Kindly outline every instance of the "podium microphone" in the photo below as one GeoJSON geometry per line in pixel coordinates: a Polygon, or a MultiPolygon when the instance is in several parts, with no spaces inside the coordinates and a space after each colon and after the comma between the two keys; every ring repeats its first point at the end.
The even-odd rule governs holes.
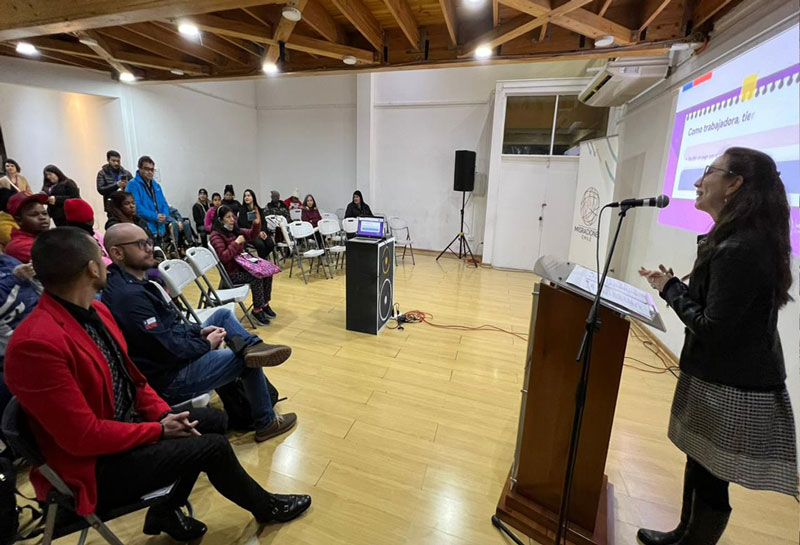
{"type": "Polygon", "coordinates": [[[608,207],[613,208],[621,207],[625,208],[648,207],[664,208],[669,205],[670,200],[668,196],[663,194],[656,197],[636,199],[627,199],[617,202],[613,202],[607,205],[608,207]]]}

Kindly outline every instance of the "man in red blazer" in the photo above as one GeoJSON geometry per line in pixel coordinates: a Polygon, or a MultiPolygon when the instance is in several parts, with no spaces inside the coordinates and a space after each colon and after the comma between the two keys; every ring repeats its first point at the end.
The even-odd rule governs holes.
{"type": "MultiPolygon", "coordinates": [[[[171,414],[169,406],[152,390],[128,356],[126,342],[107,308],[94,297],[105,285],[106,271],[98,244],[84,232],[69,226],[40,233],[32,248],[32,262],[38,278],[45,288],[36,308],[14,331],[6,353],[5,375],[8,386],[30,418],[32,430],[46,460],[76,493],[76,512],[82,515],[138,500],[142,495],[175,483],[167,501],[148,510],[143,532],[150,534],[166,533],[178,541],[196,539],[206,532],[205,524],[182,514],[179,507],[184,505],[200,472],[205,472],[214,487],[225,497],[252,513],[260,523],[275,521],[286,522],[302,514],[310,505],[310,496],[272,494],[264,490],[240,465],[227,439],[219,433],[202,433],[203,425],[189,418],[189,413],[171,414]]],[[[39,499],[45,498],[51,485],[34,469],[30,476],[39,499]]]]}

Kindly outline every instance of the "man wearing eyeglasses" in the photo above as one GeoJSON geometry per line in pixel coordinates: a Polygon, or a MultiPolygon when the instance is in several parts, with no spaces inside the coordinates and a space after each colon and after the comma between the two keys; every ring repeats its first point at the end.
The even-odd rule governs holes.
{"type": "Polygon", "coordinates": [[[131,357],[156,391],[169,402],[175,404],[229,384],[241,378],[250,405],[255,431],[255,441],[260,442],[284,433],[294,426],[297,418],[294,413],[278,414],[273,408],[265,375],[261,368],[279,365],[291,356],[291,348],[284,345],[269,345],[245,330],[231,311],[220,308],[201,325],[186,323],[176,309],[166,301],[158,287],[147,279],[147,271],[157,266],[153,253],[152,242],[138,225],[122,222],[111,227],[105,234],[105,247],[113,263],[108,270],[108,281],[101,299],[110,310],[128,342],[131,357]]]}
{"type": "Polygon", "coordinates": [[[138,163],[138,169],[135,178],[127,184],[126,190],[132,194],[135,202],[138,216],[146,221],[150,230],[156,238],[156,244],[163,245],[169,223],[169,206],[165,198],[160,184],[154,179],[155,165],[153,159],[146,155],[139,158],[138,163]]]}

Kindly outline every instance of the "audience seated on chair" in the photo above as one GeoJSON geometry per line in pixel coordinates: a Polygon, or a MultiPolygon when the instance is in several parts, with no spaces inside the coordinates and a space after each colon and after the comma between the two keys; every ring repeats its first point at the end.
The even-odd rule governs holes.
{"type": "Polygon", "coordinates": [[[206,214],[209,210],[209,203],[207,189],[201,188],[198,192],[198,200],[194,204],[192,209],[193,219],[195,223],[195,227],[201,240],[201,245],[206,248],[207,245],[207,237],[208,233],[205,227],[204,222],[206,214]]]}
{"type": "Polygon", "coordinates": [[[297,208],[298,209],[303,209],[303,201],[300,200],[300,196],[299,189],[295,188],[294,192],[284,202],[289,210],[297,208]]]}
{"type": "Polygon", "coordinates": [[[255,427],[255,441],[260,442],[290,430],[296,422],[296,414],[278,415],[272,407],[266,379],[261,367],[279,365],[291,356],[291,348],[283,345],[268,345],[244,329],[229,309],[219,309],[201,325],[184,323],[177,310],[166,302],[158,288],[147,280],[147,271],[156,266],[151,241],[141,229],[131,224],[119,224],[106,232],[106,248],[114,263],[108,270],[108,281],[102,297],[129,343],[131,357],[160,395],[172,403],[184,401],[242,378],[251,405],[255,427]],[[220,348],[224,340],[227,346],[220,348]]]}
{"type": "Polygon", "coordinates": [[[103,262],[107,266],[112,263],[105,249],[103,235],[94,230],[94,214],[90,204],[82,199],[70,199],[65,202],[64,207],[66,222],[66,226],[76,227],[85,231],[96,240],[101,249],[103,262]]]}
{"type": "Polygon", "coordinates": [[[237,218],[232,209],[223,204],[217,211],[217,216],[210,235],[210,242],[220,261],[234,284],[250,284],[253,296],[253,315],[260,324],[267,325],[277,316],[270,306],[272,287],[272,277],[257,278],[245,270],[236,262],[236,258],[245,251],[245,243],[254,241],[265,234],[261,229],[260,218],[258,223],[254,223],[253,229],[239,228],[237,224],[237,218]]]}
{"type": "Polygon", "coordinates": [[[241,206],[241,203],[235,199],[235,194],[234,189],[232,184],[227,184],[224,189],[223,199],[221,204],[225,205],[232,209],[237,215],[241,206]]]}
{"type": "Polygon", "coordinates": [[[266,260],[270,255],[275,245],[273,238],[270,235],[265,222],[263,213],[258,203],[255,193],[250,189],[246,189],[243,193],[243,203],[239,210],[238,217],[238,224],[239,228],[255,230],[257,236],[251,243],[255,248],[259,257],[266,260]],[[257,223],[254,221],[258,219],[257,223]]]}
{"type": "Polygon", "coordinates": [[[190,224],[176,208],[169,206],[169,220],[173,231],[172,235],[176,245],[182,248],[186,248],[195,246],[194,235],[190,224]],[[181,238],[181,233],[183,233],[183,238],[181,238]]]}
{"type": "Polygon", "coordinates": [[[127,184],[134,176],[121,165],[121,157],[118,151],[113,150],[109,150],[106,155],[107,159],[107,164],[103,165],[98,172],[96,179],[96,183],[97,191],[103,196],[104,204],[104,210],[108,209],[110,195],[115,192],[120,191],[125,191],[127,184]]]}
{"type": "Polygon", "coordinates": [[[216,192],[212,194],[212,202],[211,206],[207,211],[204,220],[204,226],[206,233],[210,234],[212,230],[217,211],[222,203],[222,199],[220,194],[216,192]]]}
{"type": "Polygon", "coordinates": [[[139,158],[136,177],[126,187],[127,191],[133,195],[138,215],[147,222],[148,228],[154,236],[158,245],[163,245],[167,236],[167,227],[170,222],[169,206],[165,198],[160,183],[154,179],[155,163],[149,156],[143,156],[139,158]]]}
{"type": "Polygon", "coordinates": [[[274,215],[283,216],[288,222],[290,221],[289,208],[286,203],[280,200],[280,194],[277,190],[270,191],[271,199],[265,208],[265,213],[268,215],[274,215]]]}
{"type": "Polygon", "coordinates": [[[41,192],[48,196],[47,204],[48,206],[47,211],[56,226],[60,226],[66,223],[63,207],[66,200],[73,198],[80,198],[80,190],[76,183],[71,179],[64,175],[62,171],[55,165],[47,165],[43,171],[44,178],[41,192]]]}
{"type": "Polygon", "coordinates": [[[29,263],[31,259],[31,251],[35,238],[42,232],[50,229],[50,218],[44,205],[48,200],[48,196],[42,193],[33,194],[21,192],[12,196],[8,201],[7,210],[20,227],[12,229],[10,240],[5,249],[5,253],[24,263],[29,263]]]}
{"type": "Polygon", "coordinates": [[[118,223],[131,223],[136,225],[143,229],[151,240],[156,239],[150,230],[146,221],[137,215],[137,209],[135,201],[131,193],[124,191],[119,191],[111,194],[109,198],[109,207],[107,213],[108,219],[105,225],[106,231],[118,223]]]}
{"type": "Polygon", "coordinates": [[[363,197],[360,191],[356,190],[353,194],[352,202],[348,204],[345,214],[345,218],[356,217],[370,217],[373,215],[369,206],[364,202],[363,197]]]}
{"type": "MultiPolygon", "coordinates": [[[[41,285],[34,278],[35,273],[31,264],[23,264],[13,257],[0,253],[0,415],[12,397],[5,383],[3,371],[3,361],[8,343],[14,330],[19,324],[34,308],[41,292],[41,285]]],[[[4,439],[0,432],[0,440],[4,439]]]]}
{"type": "MultiPolygon", "coordinates": [[[[106,284],[106,269],[95,241],[79,229],[63,227],[42,234],[33,247],[33,266],[45,289],[34,311],[18,326],[7,349],[5,367],[7,384],[27,414],[34,437],[48,464],[76,493],[75,511],[81,516],[137,501],[142,494],[175,483],[166,501],[148,510],[143,532],[154,535],[163,532],[180,541],[200,538],[207,530],[203,523],[184,515],[178,507],[184,505],[200,472],[206,473],[213,486],[228,499],[252,513],[259,522],[289,521],[309,507],[311,497],[275,495],[264,490],[240,465],[227,439],[221,434],[224,421],[214,409],[197,409],[177,414],[153,390],[128,356],[126,341],[108,309],[94,297],[106,284]]],[[[52,486],[34,469],[30,477],[38,498],[44,500],[52,486]]],[[[136,230],[147,240],[137,227],[123,224],[117,232],[136,230]]]]}

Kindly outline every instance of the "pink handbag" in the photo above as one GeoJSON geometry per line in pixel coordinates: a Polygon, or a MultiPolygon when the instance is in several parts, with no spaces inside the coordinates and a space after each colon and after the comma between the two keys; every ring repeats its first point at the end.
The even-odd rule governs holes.
{"type": "Polygon", "coordinates": [[[235,257],[235,262],[243,268],[247,272],[253,276],[259,278],[271,277],[282,271],[279,266],[273,263],[258,257],[255,257],[246,252],[244,252],[235,257]]]}

